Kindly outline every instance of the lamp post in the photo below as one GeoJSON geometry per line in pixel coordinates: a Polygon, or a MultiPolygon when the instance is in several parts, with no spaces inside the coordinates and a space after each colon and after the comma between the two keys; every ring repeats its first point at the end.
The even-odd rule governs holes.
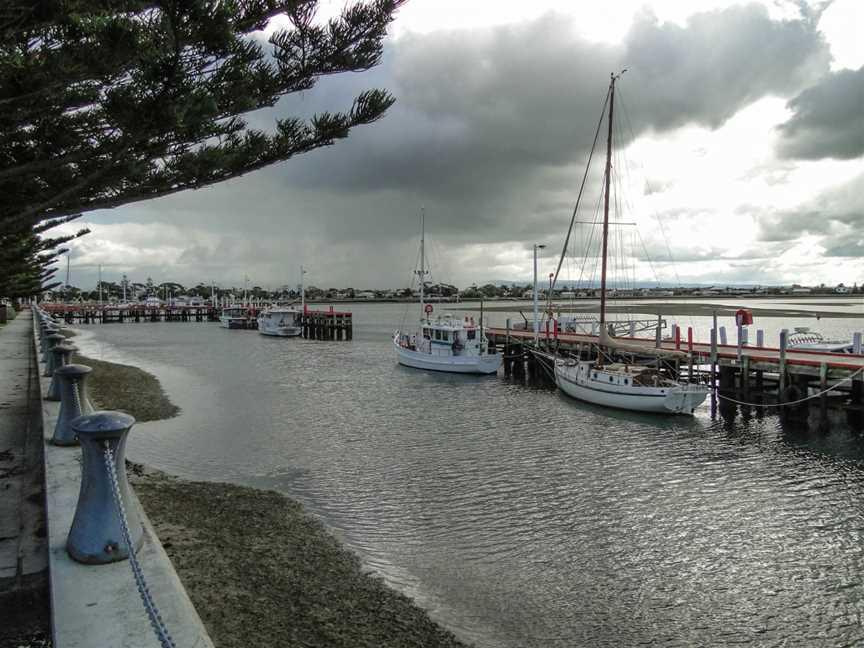
{"type": "Polygon", "coordinates": [[[538,285],[537,273],[538,265],[538,250],[546,247],[544,244],[533,244],[533,267],[534,271],[533,278],[533,309],[534,321],[533,325],[535,345],[539,344],[539,330],[538,285]]]}

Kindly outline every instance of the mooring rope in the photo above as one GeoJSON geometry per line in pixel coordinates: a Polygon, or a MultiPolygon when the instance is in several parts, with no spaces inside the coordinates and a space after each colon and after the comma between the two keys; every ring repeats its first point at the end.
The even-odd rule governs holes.
{"type": "Polygon", "coordinates": [[[798,400],[779,403],[773,403],[769,404],[763,403],[751,403],[740,401],[718,393],[717,397],[727,401],[742,405],[754,407],[761,407],[766,408],[790,406],[798,404],[817,398],[834,390],[841,385],[845,383],[850,382],[859,374],[864,373],[864,366],[847,377],[839,381],[830,387],[817,393],[798,400]]]}

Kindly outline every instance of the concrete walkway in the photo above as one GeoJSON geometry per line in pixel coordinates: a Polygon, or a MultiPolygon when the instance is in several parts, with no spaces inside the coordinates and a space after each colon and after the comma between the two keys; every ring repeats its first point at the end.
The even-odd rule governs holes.
{"type": "Polygon", "coordinates": [[[15,319],[0,328],[0,608],[11,612],[11,624],[0,624],[0,646],[12,639],[10,633],[18,633],[19,637],[32,633],[34,624],[38,627],[47,613],[47,543],[44,516],[44,500],[41,419],[39,406],[37,365],[32,350],[32,317],[30,311],[22,311],[15,319]]]}

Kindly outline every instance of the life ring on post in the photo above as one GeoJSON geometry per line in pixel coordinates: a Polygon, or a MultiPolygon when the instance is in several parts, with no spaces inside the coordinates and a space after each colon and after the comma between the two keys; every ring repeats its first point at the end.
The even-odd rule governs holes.
{"type": "Polygon", "coordinates": [[[432,313],[433,311],[433,306],[430,304],[426,304],[424,308],[425,313],[428,315],[432,313]]]}
{"type": "Polygon", "coordinates": [[[747,309],[738,309],[735,314],[736,324],[738,326],[744,326],[753,324],[753,318],[752,311],[747,309]]]}

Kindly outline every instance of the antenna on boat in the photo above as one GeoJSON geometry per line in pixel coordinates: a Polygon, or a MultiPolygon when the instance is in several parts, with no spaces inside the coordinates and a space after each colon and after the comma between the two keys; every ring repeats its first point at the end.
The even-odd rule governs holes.
{"type": "Polygon", "coordinates": [[[428,322],[428,315],[425,311],[424,297],[425,281],[425,276],[427,272],[425,268],[425,207],[421,207],[421,223],[420,268],[416,272],[419,278],[420,290],[420,299],[421,321],[425,318],[428,322]]]}
{"type": "Polygon", "coordinates": [[[304,268],[302,264],[300,267],[300,281],[301,303],[301,311],[305,312],[305,295],[304,274],[306,274],[306,270],[304,268]]]}

